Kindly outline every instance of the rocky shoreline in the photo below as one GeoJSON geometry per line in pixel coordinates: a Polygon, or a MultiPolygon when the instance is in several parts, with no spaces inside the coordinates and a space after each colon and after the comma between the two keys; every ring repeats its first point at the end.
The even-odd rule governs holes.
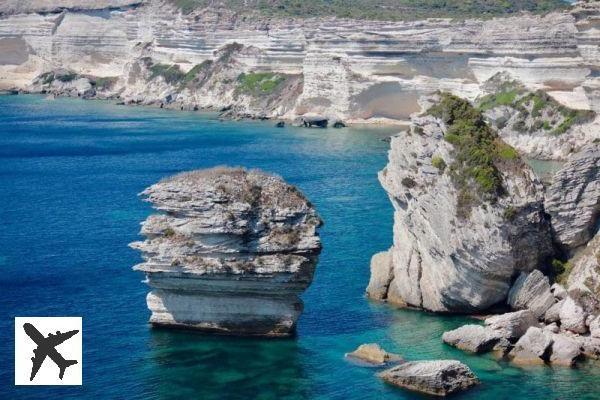
{"type": "Polygon", "coordinates": [[[165,0],[134,2],[108,0],[80,5],[75,0],[59,10],[37,12],[35,6],[0,9],[0,88],[117,99],[128,104],[143,104],[190,110],[199,109],[226,110],[232,117],[245,116],[293,121],[299,118],[325,117],[332,125],[335,121],[365,122],[406,120],[412,112],[419,111],[418,97],[441,89],[472,100],[487,94],[486,82],[499,72],[506,72],[530,90],[543,90],[563,105],[580,110],[599,110],[597,73],[599,66],[596,20],[600,10],[596,2],[581,3],[567,11],[554,12],[544,16],[524,14],[503,18],[457,21],[446,19],[401,22],[353,20],[330,18],[247,18],[227,9],[200,9],[184,15],[165,0]]]}
{"type": "Polygon", "coordinates": [[[492,309],[507,309],[513,312],[486,318],[483,325],[472,324],[444,333],[443,342],[474,354],[492,352],[517,364],[545,364],[573,366],[583,358],[600,359],[600,250],[597,227],[600,210],[600,144],[595,140],[568,156],[567,161],[547,184],[541,183],[515,149],[503,142],[500,135],[484,121],[485,116],[468,102],[448,94],[441,94],[428,99],[429,111],[414,116],[410,132],[392,138],[388,165],[378,176],[394,207],[394,245],[389,251],[373,255],[367,296],[401,307],[414,307],[436,312],[479,313],[492,309]]]}

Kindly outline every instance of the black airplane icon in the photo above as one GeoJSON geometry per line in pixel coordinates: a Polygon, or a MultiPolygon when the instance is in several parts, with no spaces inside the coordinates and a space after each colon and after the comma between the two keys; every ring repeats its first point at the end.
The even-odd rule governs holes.
{"type": "Polygon", "coordinates": [[[66,368],[79,362],[75,360],[65,360],[63,356],[54,348],[72,337],[80,331],[74,330],[68,332],[62,333],[58,330],[55,335],[50,333],[46,338],[30,323],[25,323],[23,326],[25,333],[39,346],[34,351],[34,357],[30,357],[33,364],[30,379],[31,382],[36,375],[47,356],[60,368],[59,378],[62,380],[66,368]]]}

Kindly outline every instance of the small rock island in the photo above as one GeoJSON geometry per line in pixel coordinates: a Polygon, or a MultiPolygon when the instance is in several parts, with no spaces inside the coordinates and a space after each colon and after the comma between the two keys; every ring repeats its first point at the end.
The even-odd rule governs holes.
{"type": "Polygon", "coordinates": [[[303,303],[299,296],[311,283],[322,245],[317,230],[322,222],[314,207],[300,191],[280,178],[260,171],[240,168],[219,167],[211,169],[186,172],[163,180],[140,193],[160,214],[150,215],[142,224],[141,233],[147,240],[131,243],[131,247],[141,251],[144,262],[135,266],[133,270],[144,272],[151,290],[147,297],[147,305],[151,312],[150,323],[155,326],[195,329],[215,333],[248,336],[280,337],[292,335],[295,331],[296,323],[303,309],[303,303]]]}

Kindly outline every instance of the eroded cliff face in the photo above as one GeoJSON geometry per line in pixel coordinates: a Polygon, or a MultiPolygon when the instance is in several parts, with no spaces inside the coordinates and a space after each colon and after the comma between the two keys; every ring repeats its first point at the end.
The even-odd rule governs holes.
{"type": "Polygon", "coordinates": [[[285,183],[282,179],[257,171],[228,168],[216,168],[180,174],[164,180],[146,189],[141,195],[162,213],[149,216],[143,224],[141,233],[146,237],[145,241],[132,243],[131,247],[142,252],[144,262],[133,268],[146,274],[147,283],[152,289],[147,298],[148,307],[152,312],[150,323],[160,326],[181,327],[225,334],[271,336],[287,336],[292,334],[304,304],[298,296],[311,284],[321,246],[317,230],[322,221],[307,199],[294,187],[285,183]]]}
{"type": "Polygon", "coordinates": [[[132,102],[172,105],[191,109],[209,105],[238,109],[240,113],[290,118],[312,113],[350,121],[377,121],[383,119],[404,119],[418,109],[418,95],[441,89],[472,99],[481,94],[480,84],[499,72],[506,71],[532,89],[543,88],[560,101],[575,108],[600,110],[598,74],[600,69],[598,2],[584,3],[572,11],[539,16],[523,15],[484,21],[474,20],[455,22],[440,19],[412,22],[384,22],[335,19],[271,19],[236,15],[228,10],[208,9],[185,15],[161,0],[132,1],[112,1],[87,2],[7,2],[0,10],[0,88],[26,88],[40,74],[62,67],[82,76],[118,78],[118,82],[110,91],[111,95],[132,102]],[[137,68],[146,58],[156,65],[175,66],[185,74],[207,61],[217,62],[224,48],[237,42],[250,51],[239,51],[230,58],[234,64],[230,78],[224,71],[220,85],[201,85],[195,88],[156,82],[147,82],[137,68]],[[298,79],[292,91],[279,87],[287,96],[275,95],[265,103],[261,96],[233,96],[239,74],[265,72],[298,79]],[[220,88],[229,85],[231,90],[220,88]]]}
{"type": "MultiPolygon", "coordinates": [[[[473,182],[479,181],[485,168],[496,168],[497,173],[501,187],[480,199],[475,193],[480,189],[466,182],[460,182],[468,171],[458,171],[457,163],[474,152],[480,152],[480,157],[496,158],[495,154],[488,154],[487,139],[481,142],[482,148],[475,147],[461,154],[451,142],[450,135],[461,135],[450,131],[444,121],[433,116],[413,116],[411,131],[392,137],[388,165],[378,176],[394,207],[394,244],[387,254],[374,257],[373,273],[367,293],[372,297],[403,306],[412,306],[439,312],[473,312],[485,309],[506,299],[513,277],[520,272],[533,270],[553,253],[549,223],[543,211],[543,187],[528,167],[511,148],[502,143],[495,166],[467,164],[473,174],[473,182]]],[[[499,138],[490,133],[493,143],[501,143],[499,138]]],[[[470,128],[462,125],[464,131],[470,128]]]]}

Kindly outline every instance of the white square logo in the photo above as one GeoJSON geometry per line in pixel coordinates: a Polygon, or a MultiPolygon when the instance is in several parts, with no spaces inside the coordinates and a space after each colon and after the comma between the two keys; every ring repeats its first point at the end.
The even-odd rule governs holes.
{"type": "Polygon", "coordinates": [[[15,317],[15,385],[82,385],[82,317],[15,317]]]}

